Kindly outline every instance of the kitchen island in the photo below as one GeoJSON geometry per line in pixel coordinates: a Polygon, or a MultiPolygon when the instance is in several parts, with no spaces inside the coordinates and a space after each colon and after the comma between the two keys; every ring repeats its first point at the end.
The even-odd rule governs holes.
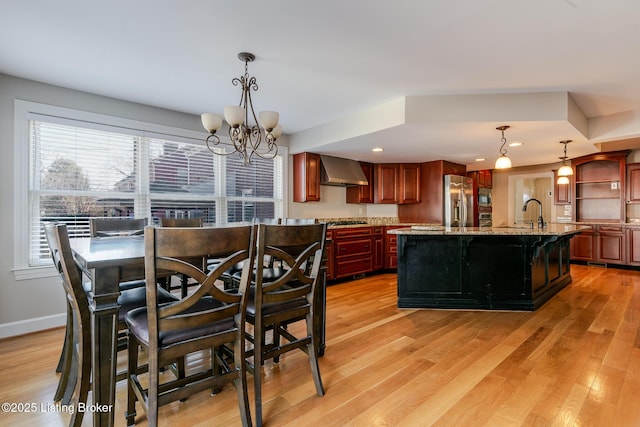
{"type": "Polygon", "coordinates": [[[417,226],[392,230],[387,233],[397,234],[398,242],[398,307],[403,308],[491,309],[500,310],[535,310],[571,282],[569,241],[573,235],[580,233],[583,227],[575,225],[549,224],[544,228],[513,227],[478,228],[470,227],[417,226]]]}

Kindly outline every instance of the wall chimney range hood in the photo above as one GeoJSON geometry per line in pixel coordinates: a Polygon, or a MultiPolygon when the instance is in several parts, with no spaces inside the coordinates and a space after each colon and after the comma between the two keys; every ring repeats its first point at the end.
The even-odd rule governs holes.
{"type": "Polygon", "coordinates": [[[320,155],[321,161],[321,174],[320,183],[324,185],[348,186],[351,185],[367,185],[368,181],[358,162],[353,160],[324,155],[320,155]]]}

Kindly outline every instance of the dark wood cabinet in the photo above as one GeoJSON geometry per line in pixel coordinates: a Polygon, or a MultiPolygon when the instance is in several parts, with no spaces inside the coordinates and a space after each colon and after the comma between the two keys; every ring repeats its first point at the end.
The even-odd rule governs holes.
{"type": "Polygon", "coordinates": [[[374,177],[375,186],[374,197],[375,203],[384,204],[397,204],[399,200],[398,191],[399,171],[398,164],[376,164],[374,177]]]}
{"type": "Polygon", "coordinates": [[[626,214],[625,200],[626,160],[629,150],[599,153],[572,159],[572,166],[574,170],[575,189],[571,196],[574,208],[573,213],[574,220],[580,222],[624,222],[626,214]]]}
{"type": "Polygon", "coordinates": [[[384,204],[416,204],[420,202],[421,198],[421,164],[401,164],[390,163],[386,164],[375,164],[374,180],[375,184],[374,197],[375,203],[384,204]]]}
{"type": "Polygon", "coordinates": [[[404,226],[387,226],[385,229],[385,246],[384,269],[397,269],[397,234],[388,234],[387,231],[392,229],[401,228],[404,226]]]}
{"type": "Polygon", "coordinates": [[[309,153],[298,153],[293,156],[293,181],[294,193],[293,198],[294,202],[307,202],[320,200],[320,169],[321,167],[319,154],[309,153]]]}
{"type": "Polygon", "coordinates": [[[326,240],[325,245],[326,269],[326,280],[333,280],[335,277],[334,256],[333,243],[333,239],[332,230],[327,230],[326,240]]]}
{"type": "Polygon", "coordinates": [[[554,201],[556,205],[567,205],[571,204],[571,189],[573,185],[573,176],[569,176],[569,184],[558,184],[557,181],[558,177],[557,170],[554,170],[554,201]]]}
{"type": "Polygon", "coordinates": [[[334,278],[337,279],[349,276],[371,272],[373,269],[373,227],[355,227],[332,230],[334,257],[334,278]]]}
{"type": "Polygon", "coordinates": [[[409,204],[420,203],[421,199],[420,189],[421,185],[420,179],[421,175],[421,164],[403,164],[399,164],[399,192],[398,190],[399,197],[398,204],[409,204]]]}
{"type": "Polygon", "coordinates": [[[457,175],[466,176],[466,166],[445,161],[441,160],[421,164],[420,182],[420,203],[406,204],[398,204],[398,215],[400,222],[407,223],[423,223],[442,224],[443,218],[443,197],[444,175],[450,174],[457,175]]]}
{"type": "Polygon", "coordinates": [[[374,165],[370,163],[360,162],[360,165],[365,176],[369,185],[351,186],[346,187],[346,203],[374,203],[374,165]]]}
{"type": "Polygon", "coordinates": [[[372,267],[373,271],[381,270],[384,268],[385,250],[385,244],[384,233],[385,227],[379,226],[374,226],[373,229],[373,263],[372,267]]]}
{"type": "Polygon", "coordinates": [[[574,236],[571,240],[571,259],[582,261],[609,264],[620,264],[622,265],[627,263],[627,252],[632,253],[628,251],[627,242],[628,234],[624,225],[589,225],[590,229],[574,236]]]}
{"type": "Polygon", "coordinates": [[[596,254],[596,247],[597,243],[595,233],[594,231],[583,231],[572,238],[570,242],[571,248],[571,259],[574,260],[585,261],[590,262],[595,260],[596,254]]]}
{"type": "Polygon", "coordinates": [[[478,188],[492,188],[492,170],[480,170],[476,171],[467,172],[467,176],[473,179],[478,188]]]}
{"type": "Polygon", "coordinates": [[[627,255],[626,264],[629,265],[640,266],[640,227],[627,227],[627,255]]]}
{"type": "Polygon", "coordinates": [[[617,226],[599,225],[597,237],[598,239],[597,245],[598,255],[595,261],[604,263],[625,264],[626,260],[626,238],[623,226],[617,226]]]}
{"type": "Polygon", "coordinates": [[[627,203],[633,204],[640,203],[640,163],[632,163],[626,165],[627,173],[626,191],[626,195],[627,203]]]}

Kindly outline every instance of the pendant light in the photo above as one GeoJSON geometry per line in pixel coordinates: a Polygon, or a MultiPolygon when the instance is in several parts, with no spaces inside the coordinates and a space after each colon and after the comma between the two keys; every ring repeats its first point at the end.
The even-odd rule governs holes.
{"type": "Polygon", "coordinates": [[[501,139],[502,145],[500,149],[501,156],[496,160],[495,165],[495,169],[508,169],[512,167],[511,160],[506,156],[507,152],[505,146],[507,141],[504,135],[504,131],[510,127],[506,125],[504,126],[500,126],[495,129],[502,131],[502,135],[501,139]]]}
{"type": "Polygon", "coordinates": [[[564,140],[559,142],[564,145],[564,155],[560,158],[562,161],[562,166],[558,169],[557,174],[558,178],[557,180],[557,184],[569,184],[570,181],[568,177],[574,173],[571,167],[566,162],[568,158],[567,155],[567,144],[573,141],[571,140],[564,140]]]}

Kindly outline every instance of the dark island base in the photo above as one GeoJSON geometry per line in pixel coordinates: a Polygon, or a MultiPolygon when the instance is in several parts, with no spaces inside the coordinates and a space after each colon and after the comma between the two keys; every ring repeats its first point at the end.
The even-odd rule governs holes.
{"type": "Polygon", "coordinates": [[[572,236],[514,236],[402,235],[398,236],[398,308],[481,309],[534,311],[571,282],[569,241],[572,236]]]}

